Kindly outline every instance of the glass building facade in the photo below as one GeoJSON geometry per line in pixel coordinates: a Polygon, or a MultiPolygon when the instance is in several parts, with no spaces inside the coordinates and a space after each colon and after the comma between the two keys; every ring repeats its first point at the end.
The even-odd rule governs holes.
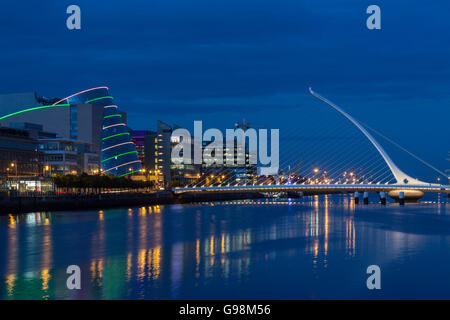
{"type": "Polygon", "coordinates": [[[101,87],[74,95],[66,99],[66,103],[73,104],[93,104],[103,106],[103,114],[101,150],[101,168],[104,174],[111,174],[117,177],[127,176],[138,173],[142,167],[136,150],[129,133],[120,113],[118,111],[118,107],[114,104],[113,99],[106,87],[101,87]]]}

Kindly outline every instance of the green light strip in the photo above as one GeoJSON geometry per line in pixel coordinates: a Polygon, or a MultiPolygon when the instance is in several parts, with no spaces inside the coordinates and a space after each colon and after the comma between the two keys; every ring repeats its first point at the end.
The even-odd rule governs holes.
{"type": "Polygon", "coordinates": [[[124,135],[130,135],[130,133],[126,132],[124,133],[120,133],[116,134],[103,138],[102,139],[102,140],[106,140],[117,136],[124,135]]]}
{"type": "Polygon", "coordinates": [[[105,97],[101,97],[85,101],[86,104],[97,100],[104,99],[113,99],[113,97],[111,96],[103,96],[105,97]]]}
{"type": "Polygon", "coordinates": [[[109,115],[104,117],[104,119],[118,116],[121,117],[123,116],[120,114],[112,114],[114,115],[109,115]]]}
{"type": "Polygon", "coordinates": [[[124,176],[138,172],[140,172],[140,170],[136,170],[125,174],[123,174],[117,177],[121,178],[119,177],[124,177],[124,176]]]}
{"type": "Polygon", "coordinates": [[[100,162],[105,162],[114,158],[115,158],[128,154],[135,153],[139,153],[136,151],[131,151],[129,152],[128,152],[117,155],[111,157],[103,160],[100,162]]]}
{"type": "Polygon", "coordinates": [[[16,112],[0,117],[0,120],[7,118],[23,113],[27,112],[32,111],[49,108],[58,107],[66,107],[71,105],[69,104],[59,104],[55,105],[51,105],[35,107],[26,109],[16,112]]]}

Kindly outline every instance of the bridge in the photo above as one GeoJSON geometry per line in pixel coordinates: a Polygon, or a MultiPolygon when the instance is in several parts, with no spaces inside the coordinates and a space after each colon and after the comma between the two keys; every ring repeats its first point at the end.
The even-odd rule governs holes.
{"type": "MultiPolygon", "coordinates": [[[[227,193],[260,193],[293,192],[307,194],[353,193],[358,197],[359,193],[363,193],[365,198],[369,192],[378,192],[383,199],[387,193],[392,199],[403,201],[415,201],[422,197],[425,193],[443,193],[450,194],[450,186],[425,182],[412,177],[400,170],[381,145],[366,129],[363,125],[337,105],[315,92],[309,87],[309,92],[315,97],[325,103],[343,116],[359,130],[367,139],[376,150],[381,157],[395,179],[395,183],[382,183],[378,182],[364,183],[319,183],[315,182],[311,183],[304,182],[298,183],[288,181],[284,183],[252,185],[235,185],[207,186],[203,185],[191,187],[181,187],[172,189],[175,194],[192,193],[216,193],[220,192],[227,193]]],[[[442,174],[442,172],[429,165],[430,167],[442,174]]]]}

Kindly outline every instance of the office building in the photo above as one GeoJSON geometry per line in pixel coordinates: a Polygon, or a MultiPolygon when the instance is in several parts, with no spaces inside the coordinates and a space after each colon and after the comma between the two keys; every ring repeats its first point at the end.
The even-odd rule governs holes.
{"type": "Polygon", "coordinates": [[[44,174],[49,175],[60,174],[64,175],[69,174],[77,175],[82,173],[93,174],[99,174],[99,155],[90,151],[90,146],[88,143],[77,141],[60,138],[43,138],[39,140],[39,149],[44,155],[44,174]]]}
{"type": "Polygon", "coordinates": [[[167,124],[159,120],[157,122],[157,142],[155,146],[155,153],[156,157],[155,162],[155,169],[157,173],[158,181],[165,187],[169,186],[169,182],[171,181],[171,173],[170,169],[171,159],[171,140],[172,128],[167,124]]]}
{"type": "Polygon", "coordinates": [[[48,99],[39,97],[34,93],[26,93],[22,94],[16,94],[0,95],[0,126],[10,127],[15,123],[31,123],[41,125],[44,131],[55,133],[60,137],[67,139],[82,141],[88,143],[92,146],[92,151],[100,154],[103,114],[103,106],[90,103],[72,101],[68,104],[67,100],[48,99]],[[50,103],[59,102],[55,105],[50,103]],[[49,103],[43,106],[42,103],[49,103]]]}
{"type": "MultiPolygon", "coordinates": [[[[170,165],[171,177],[171,181],[170,186],[176,187],[190,185],[196,182],[201,176],[201,164],[195,164],[191,161],[193,163],[189,164],[182,163],[182,161],[178,161],[174,158],[170,165]]],[[[177,145],[182,142],[182,137],[171,134],[171,151],[177,145]]],[[[191,152],[190,157],[194,161],[194,140],[195,139],[191,138],[190,145],[191,152]]],[[[185,150],[179,152],[179,157],[183,158],[185,150]]],[[[174,124],[174,131],[179,127],[174,124]]]]}
{"type": "MultiPolygon", "coordinates": [[[[170,187],[189,184],[200,177],[201,166],[192,164],[176,164],[172,162],[171,155],[173,147],[180,142],[180,137],[173,136],[172,132],[177,128],[176,124],[172,127],[164,122],[158,120],[156,126],[156,132],[147,130],[135,130],[131,131],[131,138],[135,145],[135,147],[142,162],[148,179],[154,179],[159,187],[170,187]]],[[[193,147],[190,149],[193,151],[193,147]]]]}
{"type": "Polygon", "coordinates": [[[11,128],[0,127],[0,174],[7,177],[36,176],[40,174],[44,157],[38,148],[38,141],[30,136],[30,132],[23,130],[11,128]]]}
{"type": "Polygon", "coordinates": [[[138,157],[141,161],[143,168],[147,171],[154,171],[155,167],[155,161],[156,157],[155,152],[155,145],[157,136],[156,132],[148,130],[131,130],[130,132],[131,136],[131,140],[134,144],[137,152],[138,152],[138,157]]]}
{"type": "MultiPolygon", "coordinates": [[[[244,147],[238,146],[236,140],[233,148],[228,148],[224,142],[223,147],[223,157],[222,164],[213,163],[209,164],[203,163],[201,171],[202,173],[202,183],[209,185],[244,185],[256,183],[257,173],[257,168],[256,164],[250,164],[250,153],[247,146],[244,147]],[[233,163],[227,163],[226,158],[233,158],[233,163]],[[239,159],[244,159],[244,163],[239,163],[239,159]]],[[[203,141],[203,151],[211,142],[212,141],[203,141]]]]}

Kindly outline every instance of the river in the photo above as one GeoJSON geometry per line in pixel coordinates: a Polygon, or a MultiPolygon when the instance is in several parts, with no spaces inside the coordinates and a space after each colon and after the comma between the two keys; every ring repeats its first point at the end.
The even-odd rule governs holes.
{"type": "Polygon", "coordinates": [[[450,209],[447,197],[434,197],[431,201],[402,206],[392,203],[384,206],[376,203],[356,205],[348,195],[309,197],[296,200],[255,200],[113,209],[96,211],[40,212],[0,217],[0,299],[359,299],[450,298],[450,209]],[[78,265],[81,271],[81,290],[69,290],[66,285],[67,276],[66,270],[69,265],[78,265]],[[379,265],[381,273],[381,290],[369,290],[366,285],[368,265],[379,265]]]}

